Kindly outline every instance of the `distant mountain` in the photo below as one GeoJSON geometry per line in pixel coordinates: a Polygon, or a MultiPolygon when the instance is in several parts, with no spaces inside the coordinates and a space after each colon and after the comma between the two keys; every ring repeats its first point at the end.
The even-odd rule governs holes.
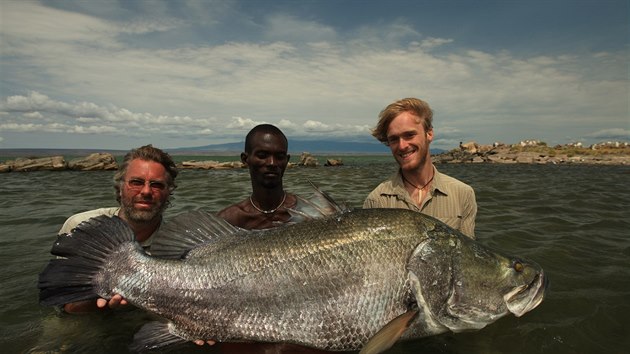
{"type": "MultiPolygon", "coordinates": [[[[289,153],[296,156],[304,152],[308,152],[312,154],[329,154],[341,155],[364,154],[390,154],[389,147],[377,142],[350,142],[323,140],[296,140],[294,139],[289,142],[289,153]]],[[[121,156],[127,153],[129,150],[83,149],[39,149],[41,148],[27,149],[23,148],[21,149],[0,149],[0,157],[4,158],[15,157],[35,157],[60,155],[65,156],[86,156],[95,152],[109,152],[116,156],[121,156]]],[[[244,146],[244,142],[235,142],[233,143],[215,144],[195,147],[173,148],[164,150],[173,155],[231,155],[238,156],[242,151],[244,146]]],[[[431,149],[431,154],[438,154],[446,151],[439,149],[431,149]]]]}

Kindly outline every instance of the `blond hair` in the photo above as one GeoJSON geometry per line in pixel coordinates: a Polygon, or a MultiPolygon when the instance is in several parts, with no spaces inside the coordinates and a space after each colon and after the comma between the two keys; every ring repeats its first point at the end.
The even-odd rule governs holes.
{"type": "Polygon", "coordinates": [[[417,116],[420,120],[419,123],[422,123],[426,133],[427,132],[432,129],[432,124],[433,112],[428,103],[417,98],[404,98],[390,104],[379,113],[379,120],[376,126],[372,131],[372,135],[378,140],[388,146],[387,132],[391,121],[403,112],[410,112],[417,116]]]}

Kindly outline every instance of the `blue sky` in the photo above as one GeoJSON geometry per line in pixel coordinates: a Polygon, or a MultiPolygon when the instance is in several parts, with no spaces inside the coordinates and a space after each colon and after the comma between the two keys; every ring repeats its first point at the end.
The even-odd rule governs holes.
{"type": "Polygon", "coordinates": [[[1,0],[0,5],[0,148],[73,148],[128,149],[150,143],[165,149],[242,141],[249,128],[263,122],[279,125],[290,139],[334,139],[346,141],[374,141],[370,134],[381,109],[398,98],[417,97],[428,101],[434,110],[435,139],[432,148],[452,149],[462,141],[515,143],[527,139],[539,139],[551,145],[580,141],[586,144],[611,140],[630,141],[629,68],[630,5],[627,0],[582,0],[420,1],[416,0],[190,1],[89,1],[85,0],[31,1],[1,0]]]}

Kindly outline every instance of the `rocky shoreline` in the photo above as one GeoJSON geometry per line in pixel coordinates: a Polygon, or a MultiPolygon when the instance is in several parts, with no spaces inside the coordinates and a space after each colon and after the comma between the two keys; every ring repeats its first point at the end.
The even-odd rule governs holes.
{"type": "MultiPolygon", "coordinates": [[[[0,173],[17,172],[46,171],[62,171],[66,170],[77,171],[110,170],[117,170],[119,166],[113,154],[101,152],[102,153],[93,153],[87,156],[66,161],[64,157],[60,155],[36,158],[18,158],[0,163],[0,173]]],[[[178,169],[201,169],[205,170],[216,169],[224,169],[245,168],[246,166],[240,161],[220,162],[212,160],[201,160],[203,161],[189,160],[177,164],[178,169]]],[[[319,160],[314,156],[309,153],[302,153],[299,163],[290,163],[288,167],[316,167],[320,165],[319,160]]],[[[343,165],[343,161],[339,159],[327,159],[323,166],[339,166],[343,165]]]]}
{"type": "MultiPolygon", "coordinates": [[[[496,143],[492,145],[480,145],[475,142],[461,143],[459,148],[432,156],[434,163],[438,164],[447,163],[474,163],[509,164],[581,164],[604,165],[630,165],[630,143],[624,142],[610,142],[591,145],[587,148],[577,144],[559,145],[552,148],[538,141],[523,141],[517,144],[508,145],[500,143],[496,143]]],[[[117,170],[119,166],[114,156],[110,153],[100,152],[67,161],[62,155],[34,158],[18,158],[0,162],[0,173],[15,172],[72,170],[77,171],[108,170],[117,170]]],[[[210,160],[191,160],[182,162],[177,165],[179,169],[204,169],[202,170],[246,168],[240,161],[221,162],[210,160]]],[[[290,163],[288,167],[316,167],[321,166],[318,158],[307,152],[301,154],[299,163],[290,163]]],[[[323,166],[341,166],[344,162],[340,159],[327,159],[323,166]]]]}
{"type": "Polygon", "coordinates": [[[590,147],[584,147],[579,144],[558,145],[550,148],[544,143],[537,141],[523,141],[517,144],[508,145],[500,143],[496,143],[492,145],[480,145],[474,142],[460,143],[460,148],[432,156],[434,163],[483,163],[506,164],[588,164],[599,165],[630,165],[630,143],[624,142],[610,142],[591,145],[590,147]]]}

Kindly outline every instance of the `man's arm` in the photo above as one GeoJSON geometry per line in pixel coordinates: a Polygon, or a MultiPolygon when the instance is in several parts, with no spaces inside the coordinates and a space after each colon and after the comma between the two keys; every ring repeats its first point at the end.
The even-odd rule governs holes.
{"type": "Polygon", "coordinates": [[[476,239],[475,232],[475,223],[477,211],[477,205],[474,190],[470,187],[468,191],[465,195],[463,202],[463,210],[462,217],[461,232],[473,239],[476,239]]]}

